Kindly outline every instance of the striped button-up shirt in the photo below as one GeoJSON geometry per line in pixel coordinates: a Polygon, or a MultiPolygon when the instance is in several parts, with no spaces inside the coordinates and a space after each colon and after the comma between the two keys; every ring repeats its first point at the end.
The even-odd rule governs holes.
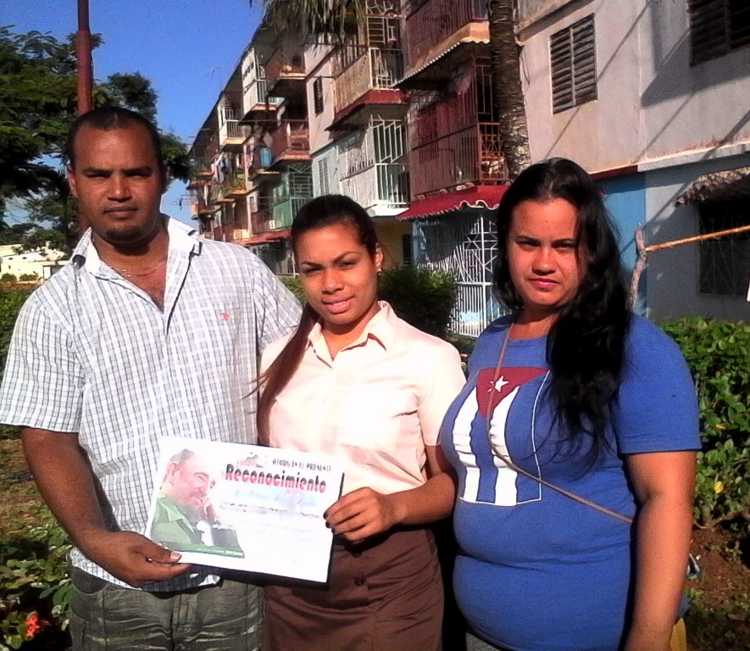
{"type": "MultiPolygon", "coordinates": [[[[244,443],[255,443],[256,380],[259,354],[268,343],[288,333],[298,323],[299,306],[290,293],[255,256],[238,246],[193,238],[180,222],[168,220],[169,245],[163,310],[144,292],[101,261],[87,231],[74,252],[71,263],[32,294],[23,307],[15,327],[0,391],[0,422],[60,432],[76,432],[102,488],[102,510],[113,529],[145,532],[161,437],[176,436],[244,443]]],[[[151,590],[178,590],[216,580],[214,575],[207,571],[145,587],[151,590]]],[[[74,565],[101,578],[124,585],[75,549],[72,556],[74,565]]]]}

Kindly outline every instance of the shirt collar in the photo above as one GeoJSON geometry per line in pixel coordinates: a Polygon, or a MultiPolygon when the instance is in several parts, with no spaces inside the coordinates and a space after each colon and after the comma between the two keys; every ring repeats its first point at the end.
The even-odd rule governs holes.
{"type": "MultiPolygon", "coordinates": [[[[199,254],[201,249],[201,242],[194,237],[195,229],[162,213],[161,218],[165,221],[169,237],[168,252],[191,253],[199,254]]],[[[83,268],[92,273],[100,271],[101,260],[95,247],[92,242],[92,230],[90,226],[81,237],[73,252],[71,259],[76,268],[83,268]]]]}
{"type": "MultiPolygon", "coordinates": [[[[375,340],[386,350],[392,346],[396,337],[396,324],[398,318],[390,305],[385,301],[378,301],[379,311],[369,320],[359,338],[344,348],[350,348],[366,344],[369,339],[375,340]]],[[[322,348],[327,349],[322,333],[322,326],[319,320],[313,326],[308,336],[309,344],[317,354],[321,354],[322,348]]]]}

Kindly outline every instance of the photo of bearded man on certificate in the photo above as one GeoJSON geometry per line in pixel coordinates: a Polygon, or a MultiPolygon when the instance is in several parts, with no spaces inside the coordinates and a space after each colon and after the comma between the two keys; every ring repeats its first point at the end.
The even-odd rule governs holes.
{"type": "Polygon", "coordinates": [[[209,460],[197,454],[192,450],[186,448],[170,457],[156,504],[150,535],[152,539],[176,551],[190,551],[242,558],[244,554],[234,529],[221,523],[211,500],[211,492],[217,482],[212,476],[209,460]]]}

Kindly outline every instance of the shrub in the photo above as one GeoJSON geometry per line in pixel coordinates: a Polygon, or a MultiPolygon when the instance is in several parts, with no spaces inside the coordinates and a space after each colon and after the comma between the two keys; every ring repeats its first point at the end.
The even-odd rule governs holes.
{"type": "Polygon", "coordinates": [[[382,272],[380,280],[380,297],[391,304],[397,314],[412,325],[435,336],[445,337],[450,316],[455,303],[457,290],[456,282],[451,274],[413,266],[407,266],[382,272]]]}
{"type": "Polygon", "coordinates": [[[295,296],[301,303],[305,302],[304,292],[300,281],[298,277],[288,276],[279,276],[279,278],[282,282],[295,296]]]}
{"type": "Polygon", "coordinates": [[[39,276],[35,273],[27,273],[25,274],[21,274],[19,278],[20,281],[23,282],[37,281],[39,280],[39,276]]]}
{"type": "MultiPolygon", "coordinates": [[[[16,319],[19,311],[29,294],[29,290],[12,289],[14,290],[0,290],[0,376],[4,369],[8,346],[16,319]]],[[[18,434],[18,428],[13,427],[0,424],[0,439],[15,438],[18,434]]]]}
{"type": "Polygon", "coordinates": [[[0,542],[0,583],[2,587],[0,598],[0,649],[39,648],[66,648],[70,600],[72,588],[67,570],[67,555],[70,549],[70,545],[64,532],[54,521],[51,515],[47,514],[42,523],[24,533],[23,538],[0,542]]]}
{"type": "Polygon", "coordinates": [[[717,321],[693,317],[663,325],[665,330],[678,342],[689,365],[697,386],[701,415],[701,428],[703,451],[698,454],[695,513],[696,524],[703,527],[713,527],[723,522],[730,522],[744,536],[750,534],[750,403],[750,324],[717,321]]]}
{"type": "Polygon", "coordinates": [[[17,278],[14,274],[10,273],[5,273],[0,276],[0,282],[10,283],[14,283],[19,282],[17,278]]]}

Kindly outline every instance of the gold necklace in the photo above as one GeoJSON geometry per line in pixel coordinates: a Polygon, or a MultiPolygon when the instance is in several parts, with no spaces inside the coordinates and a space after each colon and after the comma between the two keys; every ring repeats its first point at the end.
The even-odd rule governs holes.
{"type": "Polygon", "coordinates": [[[108,266],[121,275],[126,278],[136,278],[148,276],[162,267],[167,261],[166,257],[145,271],[136,272],[123,269],[110,264],[108,266]]]}

